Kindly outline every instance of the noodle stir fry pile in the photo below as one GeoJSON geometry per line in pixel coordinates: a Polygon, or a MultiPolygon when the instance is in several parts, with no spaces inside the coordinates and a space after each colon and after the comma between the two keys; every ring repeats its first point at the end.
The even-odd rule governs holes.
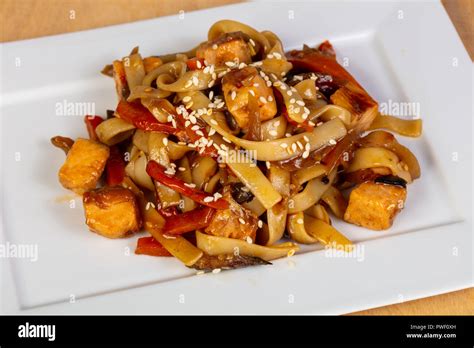
{"type": "Polygon", "coordinates": [[[420,176],[420,167],[414,155],[386,130],[412,137],[421,135],[421,120],[404,120],[379,113],[377,103],[337,61],[334,49],[327,40],[314,49],[304,45],[302,49],[285,52],[281,40],[271,31],[260,31],[236,21],[221,20],[210,27],[207,40],[190,51],[160,56],[142,57],[137,47],[127,56],[106,66],[102,73],[113,78],[118,99],[116,109],[107,111],[107,118],[91,115],[84,117],[89,137],[74,140],[60,136],[52,137],[52,144],[66,151],[67,157],[59,172],[59,180],[63,187],[82,195],[86,221],[90,230],[108,238],[121,238],[145,231],[150,235],[138,239],[136,253],[161,257],[174,256],[187,266],[203,272],[267,264],[272,260],[293,255],[301,244],[321,243],[326,246],[351,251],[352,242],[332,226],[331,219],[335,218],[374,230],[388,229],[405,202],[408,184],[420,176]]]}

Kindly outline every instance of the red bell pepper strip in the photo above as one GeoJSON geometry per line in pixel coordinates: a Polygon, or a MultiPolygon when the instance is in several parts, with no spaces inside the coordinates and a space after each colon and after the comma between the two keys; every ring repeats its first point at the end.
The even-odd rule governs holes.
{"type": "Polygon", "coordinates": [[[98,141],[98,138],[96,133],[95,130],[98,125],[104,121],[103,117],[98,116],[86,115],[84,119],[90,139],[97,141],[98,141]]]}
{"type": "Polygon", "coordinates": [[[334,49],[331,43],[327,40],[326,40],[320,44],[317,49],[324,54],[325,54],[334,58],[336,58],[336,54],[334,49]]]}
{"type": "Polygon", "coordinates": [[[167,218],[163,230],[164,233],[170,235],[176,235],[185,233],[197,230],[203,228],[207,227],[210,223],[215,211],[216,210],[208,207],[195,209],[172,217],[167,218]]]}
{"type": "Polygon", "coordinates": [[[196,58],[188,59],[186,63],[189,70],[201,70],[205,68],[204,59],[196,58]],[[200,67],[198,67],[198,61],[201,63],[200,67]]]}
{"type": "Polygon", "coordinates": [[[143,237],[138,239],[135,254],[140,254],[152,256],[173,256],[153,237],[143,237]]]}
{"type": "Polygon", "coordinates": [[[121,184],[125,176],[125,162],[123,154],[120,150],[118,146],[115,145],[110,147],[110,155],[107,161],[106,168],[106,182],[108,186],[113,186],[121,184]]]}
{"type": "Polygon", "coordinates": [[[218,209],[226,209],[229,205],[228,201],[221,198],[214,200],[213,194],[212,196],[200,190],[186,186],[185,182],[175,177],[167,175],[165,172],[166,169],[155,161],[149,161],[147,165],[146,171],[153,179],[183,195],[188,197],[200,204],[213,208],[218,209]]]}
{"type": "Polygon", "coordinates": [[[133,124],[137,128],[146,131],[150,131],[161,132],[169,134],[177,134],[181,131],[175,128],[169,123],[162,123],[157,120],[145,107],[140,104],[136,103],[131,103],[121,100],[118,105],[116,111],[118,117],[127,122],[133,124]]]}
{"type": "Polygon", "coordinates": [[[331,75],[335,81],[334,81],[337,85],[342,86],[347,82],[351,82],[355,84],[363,90],[363,89],[353,76],[336,61],[335,56],[329,55],[323,51],[312,49],[308,49],[304,50],[293,50],[288,53],[288,61],[293,64],[293,67],[297,69],[302,69],[321,74],[331,75]]]}

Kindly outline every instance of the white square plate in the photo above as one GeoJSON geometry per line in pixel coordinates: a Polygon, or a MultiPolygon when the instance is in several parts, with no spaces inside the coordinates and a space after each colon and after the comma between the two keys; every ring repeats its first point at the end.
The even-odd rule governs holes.
{"type": "Polygon", "coordinates": [[[38,245],[38,261],[18,258],[1,259],[1,313],[300,313],[344,313],[468,287],[472,280],[472,64],[442,6],[436,2],[397,3],[349,2],[258,2],[224,7],[174,16],[89,31],[5,44],[1,45],[2,73],[1,83],[2,243],[38,245]],[[323,251],[311,249],[290,259],[276,260],[273,266],[251,268],[201,276],[181,265],[176,259],[135,256],[133,252],[137,237],[121,240],[107,240],[87,231],[80,198],[73,209],[68,199],[58,199],[68,193],[57,182],[57,171],[65,156],[49,144],[49,137],[59,134],[74,137],[86,135],[81,116],[56,116],[58,102],[93,103],[97,114],[116,107],[113,81],[98,74],[103,65],[127,54],[130,48],[138,44],[143,55],[160,54],[188,49],[204,39],[211,23],[229,17],[249,24],[260,30],[273,30],[282,40],[286,49],[298,48],[304,43],[315,45],[326,39],[331,40],[341,61],[348,63],[348,69],[378,102],[419,102],[424,122],[424,135],[419,139],[398,138],[415,152],[421,163],[422,177],[409,187],[406,207],[388,232],[374,232],[339,222],[335,226],[361,246],[359,258],[336,258],[323,251]]]}

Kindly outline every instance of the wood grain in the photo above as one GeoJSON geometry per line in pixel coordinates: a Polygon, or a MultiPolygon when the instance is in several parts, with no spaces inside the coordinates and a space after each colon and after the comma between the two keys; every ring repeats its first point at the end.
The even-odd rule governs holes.
{"type": "MultiPolygon", "coordinates": [[[[239,0],[41,0],[0,0],[0,41],[5,42],[32,38],[101,27],[116,24],[141,20],[168,15],[178,14],[181,9],[186,12],[239,2],[239,0]]],[[[474,315],[474,289],[471,288],[446,294],[363,311],[351,314],[362,315],[474,315]]],[[[474,58],[474,51],[472,33],[473,13],[472,0],[442,0],[444,5],[459,34],[472,58],[474,58]]]]}

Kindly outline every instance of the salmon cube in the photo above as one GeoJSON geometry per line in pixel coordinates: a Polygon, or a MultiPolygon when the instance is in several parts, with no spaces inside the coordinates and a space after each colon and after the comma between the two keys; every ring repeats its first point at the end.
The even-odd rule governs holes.
{"type": "Polygon", "coordinates": [[[253,241],[255,241],[256,233],[258,225],[258,217],[250,211],[244,208],[236,202],[233,199],[229,191],[226,191],[222,197],[230,202],[229,208],[216,211],[212,218],[211,222],[205,230],[206,233],[211,235],[230,238],[247,240],[248,237],[253,241]]]}
{"type": "Polygon", "coordinates": [[[234,117],[241,128],[247,128],[249,123],[249,116],[250,112],[248,108],[249,100],[249,94],[253,94],[257,100],[258,105],[260,112],[260,120],[265,121],[274,117],[277,112],[277,108],[275,98],[272,89],[266,85],[266,81],[262,78],[254,67],[247,67],[239,70],[233,70],[225,75],[222,82],[222,87],[226,103],[229,111],[234,117]]]}
{"type": "Polygon", "coordinates": [[[351,192],[347,209],[344,215],[344,220],[350,223],[374,230],[382,230],[390,228],[396,215],[403,208],[406,197],[406,188],[400,186],[388,184],[372,182],[366,182],[361,184],[351,192]]]}
{"type": "Polygon", "coordinates": [[[250,50],[248,45],[243,38],[242,33],[228,33],[213,41],[203,43],[196,52],[196,57],[206,60],[207,65],[224,66],[226,62],[251,63],[252,59],[250,50]]]}
{"type": "Polygon", "coordinates": [[[75,192],[81,194],[96,187],[97,183],[103,172],[107,160],[109,156],[109,147],[92,140],[78,138],[69,151],[65,162],[59,171],[59,180],[62,186],[75,192]]]}
{"type": "Polygon", "coordinates": [[[119,238],[124,237],[133,232],[139,231],[142,224],[139,207],[135,196],[131,190],[118,186],[113,187],[106,187],[87,192],[83,195],[83,202],[86,219],[86,224],[89,226],[90,230],[108,238],[119,238]]]}

